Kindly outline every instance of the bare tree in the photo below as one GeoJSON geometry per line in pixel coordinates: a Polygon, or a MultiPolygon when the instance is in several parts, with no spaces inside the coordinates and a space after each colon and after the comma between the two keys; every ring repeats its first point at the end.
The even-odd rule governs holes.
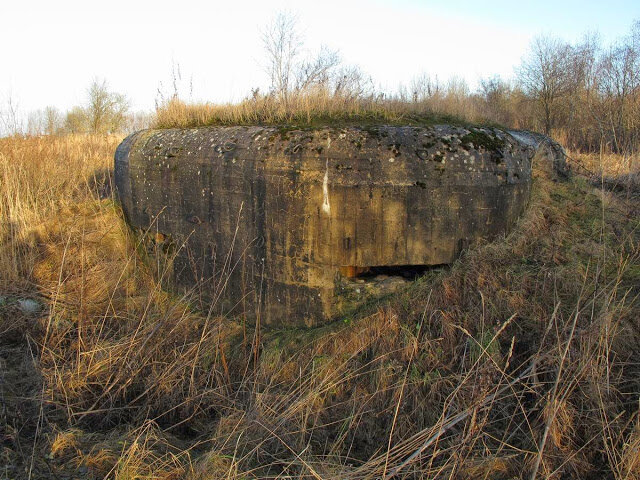
{"type": "Polygon", "coordinates": [[[24,127],[23,120],[20,114],[19,104],[10,93],[5,103],[5,108],[0,111],[0,134],[13,135],[19,135],[23,134],[24,127]]]}
{"type": "Polygon", "coordinates": [[[343,98],[347,100],[352,100],[374,95],[374,84],[370,76],[364,74],[360,68],[356,66],[346,66],[335,72],[333,76],[333,92],[334,96],[343,98]]]}
{"type": "Polygon", "coordinates": [[[62,117],[58,109],[51,106],[47,106],[44,111],[44,133],[48,135],[52,135],[57,134],[61,130],[63,122],[62,117]]]}
{"type": "Polygon", "coordinates": [[[340,64],[339,52],[323,45],[316,54],[311,55],[303,51],[304,40],[298,29],[296,17],[288,12],[279,12],[262,32],[262,39],[267,58],[266,70],[269,75],[271,83],[271,93],[286,104],[292,93],[299,94],[305,94],[312,90],[323,89],[330,91],[337,75],[336,71],[340,64]]]}
{"type": "Polygon", "coordinates": [[[49,106],[42,110],[38,110],[30,112],[27,123],[27,131],[29,135],[54,135],[61,132],[63,125],[63,118],[59,111],[55,107],[49,106]]]}
{"type": "Polygon", "coordinates": [[[128,101],[124,95],[110,91],[105,79],[102,81],[94,80],[88,90],[88,104],[86,108],[86,114],[89,130],[93,133],[113,133],[121,130],[126,122],[126,117],[129,107],[128,101]]]}
{"type": "Polygon", "coordinates": [[[602,115],[610,133],[610,141],[614,150],[619,152],[628,151],[640,141],[640,137],[638,116],[640,112],[640,42],[637,42],[638,37],[633,30],[631,35],[623,42],[612,47],[603,57],[600,64],[600,92],[603,102],[602,115]]]}
{"type": "Polygon", "coordinates": [[[505,125],[512,124],[513,120],[511,114],[509,101],[512,95],[512,91],[511,86],[498,75],[492,77],[480,80],[480,95],[484,103],[484,117],[490,120],[505,125]]]}
{"type": "Polygon", "coordinates": [[[411,90],[412,101],[416,103],[425,101],[441,94],[442,87],[439,82],[437,76],[433,79],[428,73],[423,73],[412,79],[410,88],[411,90]]]}
{"type": "Polygon", "coordinates": [[[599,108],[598,86],[600,79],[598,71],[598,58],[600,50],[600,41],[598,35],[594,33],[589,33],[584,36],[581,42],[573,46],[569,62],[567,75],[571,84],[570,91],[567,101],[567,112],[563,124],[563,128],[566,133],[566,141],[571,149],[586,148],[592,150],[596,148],[602,135],[603,125],[599,119],[598,106],[599,108]]]}
{"type": "Polygon", "coordinates": [[[84,133],[88,133],[89,129],[89,123],[86,109],[76,106],[69,110],[66,114],[64,124],[64,129],[67,133],[76,134],[84,133]]]}
{"type": "Polygon", "coordinates": [[[308,89],[313,86],[318,86],[327,87],[331,80],[332,74],[335,69],[340,63],[340,58],[337,50],[332,50],[325,46],[322,46],[318,54],[313,59],[304,61],[295,66],[296,86],[296,91],[300,92],[308,89]]]}
{"type": "Polygon", "coordinates": [[[271,91],[286,102],[290,91],[293,71],[303,43],[302,38],[297,29],[297,18],[288,12],[279,12],[262,33],[262,40],[267,55],[268,63],[266,68],[271,80],[271,91]]]}
{"type": "Polygon", "coordinates": [[[45,128],[44,111],[42,110],[30,111],[27,118],[27,126],[26,130],[27,134],[31,136],[36,135],[40,135],[44,134],[45,128]]]}
{"type": "Polygon", "coordinates": [[[559,112],[559,102],[570,92],[571,84],[568,74],[571,55],[571,46],[555,38],[540,36],[532,42],[529,53],[522,62],[517,71],[519,81],[524,91],[538,103],[541,113],[544,132],[549,135],[555,125],[557,116],[559,112]]]}

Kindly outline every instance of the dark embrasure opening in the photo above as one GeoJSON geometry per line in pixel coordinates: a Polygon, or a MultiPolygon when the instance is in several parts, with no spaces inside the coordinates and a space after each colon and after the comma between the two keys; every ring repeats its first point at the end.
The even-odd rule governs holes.
{"type": "Polygon", "coordinates": [[[413,280],[423,275],[430,270],[441,267],[441,265],[384,265],[380,266],[371,266],[367,267],[357,266],[344,266],[340,267],[340,272],[343,277],[350,278],[360,278],[364,279],[371,278],[381,275],[401,277],[409,280],[413,280]]]}

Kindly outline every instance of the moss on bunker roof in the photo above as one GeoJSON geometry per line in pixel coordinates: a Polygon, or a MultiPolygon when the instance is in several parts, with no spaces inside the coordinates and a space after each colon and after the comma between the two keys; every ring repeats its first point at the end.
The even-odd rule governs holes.
{"type": "Polygon", "coordinates": [[[492,152],[500,151],[504,146],[504,140],[488,134],[482,131],[474,130],[460,138],[460,139],[463,144],[471,144],[476,148],[481,147],[489,151],[494,151],[492,152]]]}

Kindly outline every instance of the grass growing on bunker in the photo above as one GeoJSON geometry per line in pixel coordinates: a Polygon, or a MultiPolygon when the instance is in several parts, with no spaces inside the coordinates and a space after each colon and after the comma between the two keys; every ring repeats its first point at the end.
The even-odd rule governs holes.
{"type": "Polygon", "coordinates": [[[529,209],[510,236],[469,252],[450,268],[434,272],[352,316],[350,320],[312,329],[254,331],[247,325],[192,309],[192,297],[167,293],[139,243],[126,226],[108,185],[117,137],[0,138],[0,269],[0,382],[1,410],[0,477],[12,478],[353,478],[599,478],[632,479],[640,477],[640,332],[638,299],[640,270],[637,164],[618,157],[581,159],[591,174],[556,183],[537,172],[529,209]],[[24,300],[32,300],[39,308],[25,308],[24,300]]]}
{"type": "Polygon", "coordinates": [[[497,124],[479,119],[472,119],[443,112],[436,112],[418,103],[389,99],[373,98],[345,98],[320,92],[313,93],[293,95],[285,102],[269,96],[261,96],[233,104],[194,104],[186,103],[176,98],[168,101],[159,107],[156,112],[155,128],[183,128],[190,127],[252,125],[277,126],[287,125],[299,128],[311,128],[356,126],[366,128],[378,125],[402,125],[426,127],[438,124],[445,124],[465,126],[480,125],[500,127],[497,124]]]}

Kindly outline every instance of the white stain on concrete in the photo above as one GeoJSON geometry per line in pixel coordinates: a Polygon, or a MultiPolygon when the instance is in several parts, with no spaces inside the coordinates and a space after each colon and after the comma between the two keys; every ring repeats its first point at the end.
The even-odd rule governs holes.
{"type": "Polygon", "coordinates": [[[328,162],[328,158],[326,161],[326,168],[324,177],[323,182],[323,202],[322,209],[326,214],[330,214],[329,192],[328,187],[328,175],[329,171],[328,162]]]}

